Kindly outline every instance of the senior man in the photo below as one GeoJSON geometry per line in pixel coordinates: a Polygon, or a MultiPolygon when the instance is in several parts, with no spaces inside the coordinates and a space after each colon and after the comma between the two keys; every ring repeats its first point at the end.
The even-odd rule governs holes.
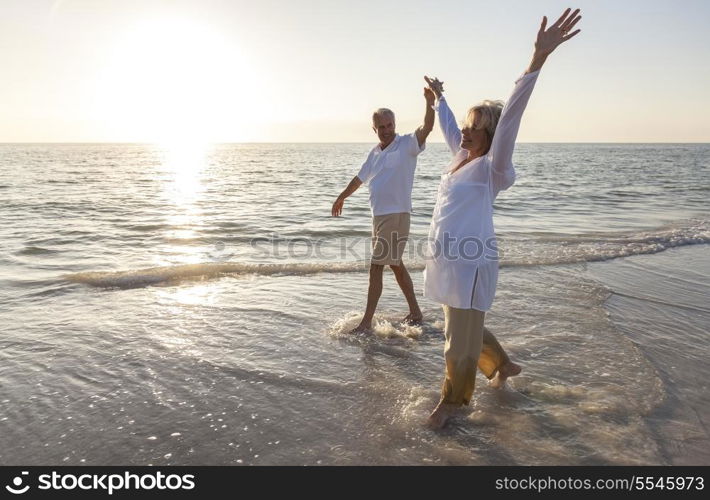
{"type": "Polygon", "coordinates": [[[422,320],[422,313],[417,302],[411,278],[402,260],[410,228],[410,214],[412,210],[411,194],[418,155],[425,149],[425,142],[434,125],[435,115],[433,107],[436,97],[429,88],[424,88],[426,104],[424,123],[413,133],[401,136],[395,132],[395,116],[391,110],[384,108],[377,109],[372,115],[372,127],[380,142],[373,147],[358,173],[332,205],[332,213],[334,217],[341,215],[345,199],[355,192],[364,183],[369,187],[369,200],[373,218],[373,250],[369,274],[369,286],[365,313],[360,323],[351,333],[366,331],[372,329],[372,321],[381,294],[384,265],[390,266],[409,306],[409,313],[402,322],[418,325],[422,320]]]}

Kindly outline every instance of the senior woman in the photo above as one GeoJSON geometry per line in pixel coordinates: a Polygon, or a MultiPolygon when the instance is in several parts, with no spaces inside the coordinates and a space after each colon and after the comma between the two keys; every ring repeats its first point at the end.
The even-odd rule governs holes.
{"type": "Polygon", "coordinates": [[[429,426],[441,428],[455,409],[468,404],[474,391],[477,367],[498,386],[507,378],[520,372],[520,367],[511,361],[493,335],[483,327],[485,313],[492,305],[498,277],[498,260],[493,223],[493,203],[499,192],[513,186],[515,175],[512,156],[521,118],[541,69],[547,58],[559,45],[576,35],[580,30],[571,31],[580,19],[579,10],[567,9],[557,21],[547,29],[547,17],[543,18],[537,37],[533,58],[525,73],[517,80],[512,94],[505,106],[499,101],[486,101],[469,109],[461,131],[443,96],[442,82],[424,77],[437,98],[436,108],[445,140],[453,155],[453,159],[442,175],[429,234],[429,257],[426,264],[424,295],[443,305],[445,318],[445,373],[440,402],[429,417],[429,426]]]}

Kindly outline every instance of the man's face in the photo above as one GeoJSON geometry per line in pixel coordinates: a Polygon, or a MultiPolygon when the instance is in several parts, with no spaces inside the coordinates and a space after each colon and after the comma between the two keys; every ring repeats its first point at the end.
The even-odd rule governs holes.
{"type": "Polygon", "coordinates": [[[373,128],[382,144],[387,145],[395,138],[395,124],[394,119],[390,116],[385,115],[383,116],[377,116],[374,121],[373,128]]]}

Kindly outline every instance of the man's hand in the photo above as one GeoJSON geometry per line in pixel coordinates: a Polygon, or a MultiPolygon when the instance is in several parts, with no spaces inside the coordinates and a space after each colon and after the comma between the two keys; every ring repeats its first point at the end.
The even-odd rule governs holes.
{"type": "Polygon", "coordinates": [[[346,188],[338,197],[332,206],[331,214],[333,217],[337,217],[341,215],[345,199],[355,192],[362,184],[362,181],[356,175],[350,182],[346,188]]]}
{"type": "Polygon", "coordinates": [[[337,217],[341,215],[344,204],[344,198],[340,197],[338,197],[332,206],[332,210],[331,213],[333,217],[337,217]]]}
{"type": "Polygon", "coordinates": [[[440,98],[444,90],[443,87],[443,82],[439,81],[436,77],[432,79],[426,76],[423,76],[428,86],[428,89],[434,94],[436,98],[440,98]]]}
{"type": "Polygon", "coordinates": [[[437,97],[432,89],[428,87],[424,87],[424,96],[426,101],[429,106],[431,106],[435,104],[436,97],[437,97]]]}

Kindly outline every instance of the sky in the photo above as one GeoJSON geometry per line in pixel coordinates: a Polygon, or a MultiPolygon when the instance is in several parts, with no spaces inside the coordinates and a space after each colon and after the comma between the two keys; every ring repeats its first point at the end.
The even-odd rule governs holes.
{"type": "MultiPolygon", "coordinates": [[[[666,1],[654,0],[576,0],[575,4],[554,0],[437,0],[246,0],[0,0],[0,142],[375,142],[369,119],[374,108],[389,107],[396,112],[398,133],[414,132],[424,116],[423,74],[443,79],[449,104],[461,120],[469,107],[484,99],[506,99],[531,58],[534,39],[543,14],[554,21],[567,6],[582,8],[581,33],[552,53],[542,71],[519,133],[520,142],[710,142],[710,29],[710,3],[705,0],[666,1]]],[[[443,140],[436,128],[431,140],[443,140]]]]}

